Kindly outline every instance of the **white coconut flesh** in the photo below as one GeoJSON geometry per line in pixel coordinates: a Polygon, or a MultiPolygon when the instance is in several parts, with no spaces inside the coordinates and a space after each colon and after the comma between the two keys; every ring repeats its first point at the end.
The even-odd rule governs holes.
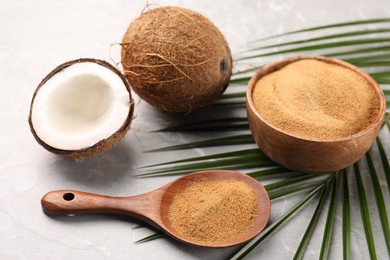
{"type": "Polygon", "coordinates": [[[48,145],[61,150],[77,150],[90,147],[102,140],[108,138],[122,127],[128,116],[131,102],[129,92],[121,78],[116,73],[101,65],[91,62],[83,62],[81,63],[76,63],[63,69],[46,81],[36,94],[32,107],[31,118],[34,130],[39,138],[48,145]]]}

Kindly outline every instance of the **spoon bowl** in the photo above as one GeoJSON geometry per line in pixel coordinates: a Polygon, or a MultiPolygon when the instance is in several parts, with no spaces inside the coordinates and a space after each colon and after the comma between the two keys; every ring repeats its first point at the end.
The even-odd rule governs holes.
{"type": "Polygon", "coordinates": [[[223,170],[215,170],[192,173],[177,179],[156,190],[135,196],[123,197],[115,197],[71,190],[58,190],[49,192],[43,196],[41,202],[43,211],[48,215],[57,214],[110,213],[127,215],[139,219],[164,232],[174,238],[185,243],[205,247],[227,247],[237,245],[246,242],[254,237],[263,230],[268,221],[270,213],[270,202],[268,194],[260,182],[247,175],[237,171],[223,170]],[[168,217],[170,207],[176,195],[185,189],[191,182],[198,181],[208,181],[210,180],[237,180],[245,183],[252,188],[257,199],[258,214],[256,219],[252,226],[245,232],[233,240],[225,241],[200,241],[194,240],[176,231],[172,226],[168,217]]]}

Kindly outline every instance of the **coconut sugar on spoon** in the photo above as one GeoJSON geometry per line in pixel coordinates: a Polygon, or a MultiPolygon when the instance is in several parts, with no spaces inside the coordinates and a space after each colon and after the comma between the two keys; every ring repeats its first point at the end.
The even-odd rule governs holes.
{"type": "Polygon", "coordinates": [[[207,181],[196,181],[191,183],[180,193],[175,196],[169,211],[168,217],[171,223],[172,227],[184,236],[197,241],[211,242],[232,241],[249,230],[256,220],[257,215],[259,214],[257,206],[258,202],[255,195],[254,189],[242,181],[234,180],[209,180],[207,181]]]}
{"type": "Polygon", "coordinates": [[[290,64],[261,78],[257,83],[253,91],[253,101],[256,109],[265,120],[284,131],[291,134],[309,139],[320,140],[331,140],[344,138],[362,131],[373,121],[379,106],[377,96],[367,80],[350,69],[314,59],[304,59],[290,64]]]}

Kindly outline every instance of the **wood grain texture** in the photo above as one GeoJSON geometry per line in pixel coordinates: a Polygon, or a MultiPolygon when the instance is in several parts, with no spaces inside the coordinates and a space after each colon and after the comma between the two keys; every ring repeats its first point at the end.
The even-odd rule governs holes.
{"type": "Polygon", "coordinates": [[[249,176],[238,171],[222,170],[217,170],[213,171],[206,171],[189,174],[170,183],[156,190],[136,196],[124,197],[115,197],[95,194],[72,190],[58,190],[49,192],[43,196],[41,202],[43,211],[48,215],[69,214],[103,213],[120,214],[129,216],[143,221],[163,231],[172,237],[177,239],[185,243],[205,247],[225,247],[232,246],[243,243],[251,239],[262,231],[268,222],[271,208],[268,194],[261,183],[249,176]],[[254,189],[258,203],[258,215],[256,220],[252,227],[245,233],[238,237],[234,241],[224,242],[213,242],[195,241],[180,234],[172,227],[168,218],[168,213],[173,200],[176,195],[188,186],[189,183],[194,181],[221,180],[237,180],[242,181],[254,189]]]}
{"type": "Polygon", "coordinates": [[[368,74],[356,67],[348,63],[336,59],[317,56],[313,57],[298,56],[285,59],[274,63],[264,67],[255,74],[251,79],[248,84],[246,99],[246,106],[249,125],[253,136],[256,142],[262,151],[273,160],[283,166],[292,170],[310,173],[324,173],[336,171],[349,166],[360,159],[367,151],[368,151],[379,131],[384,118],[386,104],[383,92],[377,83],[368,74]],[[372,87],[377,95],[380,104],[378,114],[372,124],[364,130],[351,136],[332,141],[309,140],[286,132],[268,123],[257,111],[252,100],[252,92],[257,82],[260,78],[281,68],[291,63],[302,59],[314,59],[332,64],[336,64],[354,71],[366,79],[372,87]]]}

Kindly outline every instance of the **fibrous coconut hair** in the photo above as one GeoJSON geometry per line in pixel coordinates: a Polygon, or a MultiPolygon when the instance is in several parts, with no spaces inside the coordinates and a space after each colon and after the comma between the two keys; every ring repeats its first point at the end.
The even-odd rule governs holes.
{"type": "Polygon", "coordinates": [[[210,105],[215,100],[220,97],[228,85],[232,71],[232,61],[230,49],[222,33],[207,18],[196,12],[187,9],[176,7],[161,7],[144,13],[130,24],[122,40],[122,64],[125,75],[134,91],[143,99],[155,107],[172,112],[190,112],[210,105]]]}

